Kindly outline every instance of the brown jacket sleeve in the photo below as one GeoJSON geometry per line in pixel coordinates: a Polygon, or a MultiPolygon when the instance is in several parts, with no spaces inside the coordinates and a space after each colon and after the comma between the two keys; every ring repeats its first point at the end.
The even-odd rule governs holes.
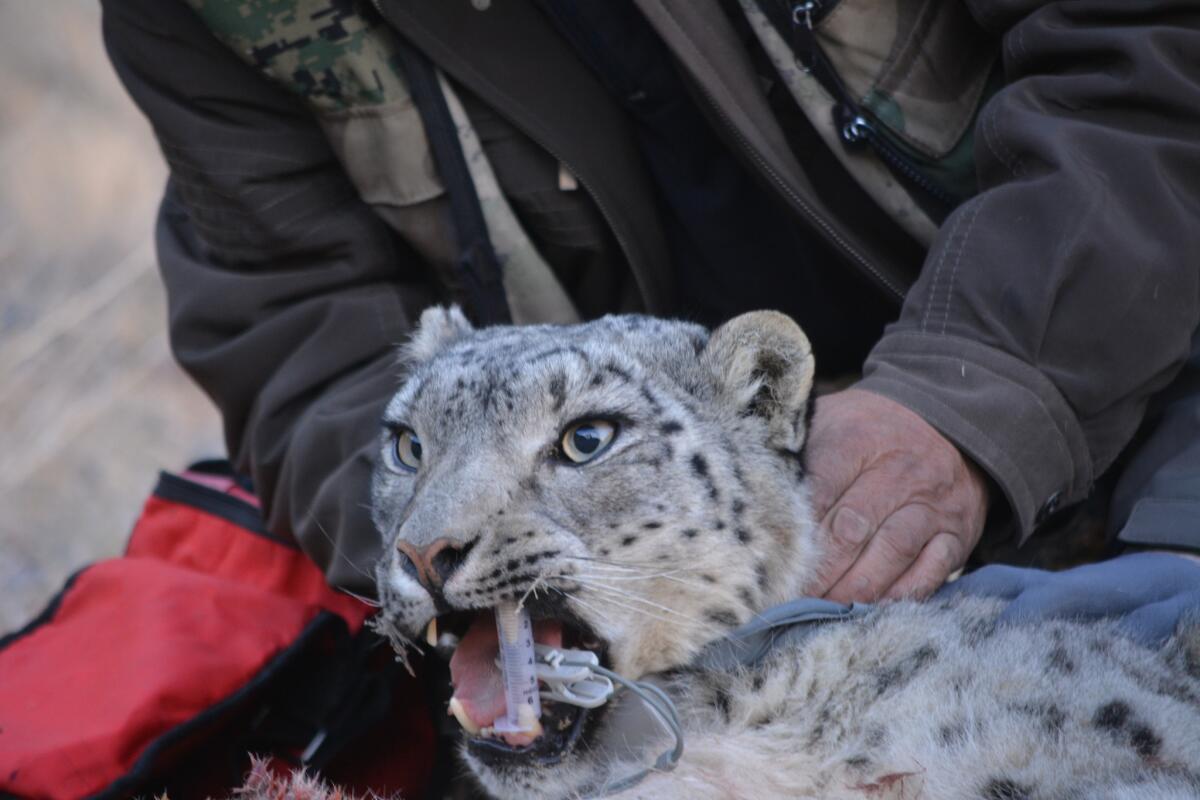
{"type": "Polygon", "coordinates": [[[1185,359],[1200,315],[1200,13],[1194,2],[971,0],[968,4],[980,22],[1002,37],[1006,86],[984,109],[976,129],[977,168],[983,191],[946,220],[897,322],[889,328],[867,362],[862,387],[893,398],[921,413],[988,472],[1006,496],[1024,538],[1048,511],[1083,497],[1134,433],[1150,395],[1166,385],[1185,359]]]}
{"type": "Polygon", "coordinates": [[[182,3],[153,0],[105,0],[104,33],[110,55],[126,87],[152,123],[172,172],[157,224],[158,255],[168,295],[171,343],[178,360],[221,409],[230,456],[240,470],[251,473],[273,530],[292,532],[334,584],[371,591],[368,566],[375,561],[379,541],[367,512],[368,479],[382,408],[400,380],[393,352],[420,308],[432,301],[431,290],[415,259],[357,196],[311,117],[298,101],[266,81],[216,42],[182,3]]]}

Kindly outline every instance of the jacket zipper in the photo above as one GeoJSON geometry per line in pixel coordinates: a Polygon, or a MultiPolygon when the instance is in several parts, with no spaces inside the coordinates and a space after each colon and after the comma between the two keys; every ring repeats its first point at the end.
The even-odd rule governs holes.
{"type": "MultiPolygon", "coordinates": [[[[863,270],[882,288],[898,300],[903,300],[905,292],[842,236],[801,196],[775,171],[746,139],[704,86],[694,83],[723,126],[728,130],[744,154],[748,156],[779,191],[790,200],[811,225],[821,230],[831,242],[863,270]]],[[[540,137],[522,126],[522,130],[536,143],[567,168],[576,178],[593,199],[626,257],[633,264],[632,248],[613,221],[614,217],[605,202],[590,187],[588,181],[540,137]]],[[[814,23],[820,19],[822,6],[827,11],[834,3],[829,0],[811,0],[810,18],[814,23]]],[[[377,12],[397,30],[402,30],[384,9],[382,0],[370,0],[377,12]]],[[[799,7],[810,3],[799,3],[799,7]]]]}
{"type": "Polygon", "coordinates": [[[794,45],[793,50],[806,68],[836,100],[833,111],[835,128],[841,141],[851,148],[867,146],[908,184],[946,207],[947,212],[956,202],[947,192],[926,176],[914,164],[912,158],[884,134],[871,119],[870,115],[857,104],[826,57],[815,35],[814,26],[834,4],[828,0],[806,0],[792,3],[790,14],[794,45]]]}
{"type": "Polygon", "coordinates": [[[834,108],[835,122],[842,121],[838,128],[839,138],[850,147],[866,144],[896,172],[909,183],[922,191],[949,209],[957,202],[943,189],[914,167],[909,157],[872,123],[860,110],[840,104],[834,108]]]}

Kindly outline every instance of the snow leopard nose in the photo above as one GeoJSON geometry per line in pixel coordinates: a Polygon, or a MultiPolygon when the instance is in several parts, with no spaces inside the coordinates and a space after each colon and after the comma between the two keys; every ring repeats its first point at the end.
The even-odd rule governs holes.
{"type": "Polygon", "coordinates": [[[412,543],[401,541],[397,543],[402,568],[416,579],[428,590],[440,592],[440,588],[463,564],[477,541],[463,542],[459,540],[443,537],[429,544],[422,549],[412,543]]]}

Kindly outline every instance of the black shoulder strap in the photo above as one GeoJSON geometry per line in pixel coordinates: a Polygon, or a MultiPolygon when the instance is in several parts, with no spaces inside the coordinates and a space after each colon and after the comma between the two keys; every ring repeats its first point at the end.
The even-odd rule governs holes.
{"type": "Polygon", "coordinates": [[[401,37],[397,37],[397,48],[400,64],[408,79],[411,96],[421,115],[435,162],[448,195],[459,251],[459,266],[475,319],[480,324],[509,324],[511,317],[502,282],[501,267],[491,243],[479,199],[463,154],[456,127],[445,101],[433,66],[424,55],[401,37]]]}

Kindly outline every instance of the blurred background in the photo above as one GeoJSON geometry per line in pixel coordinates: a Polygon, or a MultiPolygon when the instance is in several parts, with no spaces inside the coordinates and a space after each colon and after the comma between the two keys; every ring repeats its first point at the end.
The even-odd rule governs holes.
{"type": "Polygon", "coordinates": [[[166,172],[150,129],[121,87],[103,51],[98,0],[0,0],[0,636],[26,623],[79,566],[120,552],[133,522],[160,469],[179,469],[192,459],[223,453],[217,416],[205,397],[172,362],[167,343],[164,293],[155,266],[151,228],[166,172]]]}

